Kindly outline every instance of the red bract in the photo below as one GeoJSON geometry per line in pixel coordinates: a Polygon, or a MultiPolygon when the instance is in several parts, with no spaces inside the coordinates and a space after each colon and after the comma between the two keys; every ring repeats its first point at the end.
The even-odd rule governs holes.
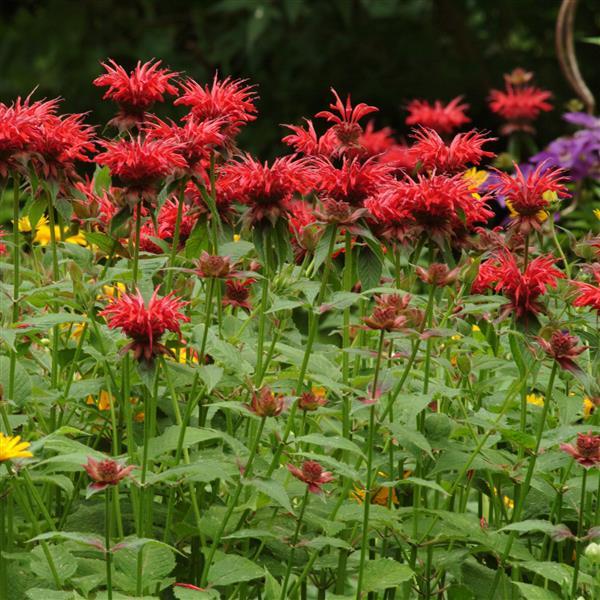
{"type": "Polygon", "coordinates": [[[366,157],[379,155],[389,150],[397,144],[393,137],[393,132],[391,128],[387,127],[377,130],[375,129],[373,121],[369,121],[363,131],[359,139],[359,144],[361,148],[360,154],[366,157]]]}
{"type": "Polygon", "coordinates": [[[224,133],[231,137],[238,133],[242,126],[256,119],[257,110],[255,106],[256,96],[253,86],[247,85],[245,80],[227,78],[221,81],[215,73],[212,85],[203,86],[192,79],[188,79],[181,84],[183,93],[173,104],[190,106],[190,115],[186,118],[193,118],[199,121],[210,120],[220,120],[224,125],[224,133]]]}
{"type": "Polygon", "coordinates": [[[366,202],[365,206],[377,221],[386,237],[398,237],[402,239],[407,235],[414,237],[424,233],[440,243],[447,238],[459,239],[477,223],[486,221],[494,214],[487,206],[488,196],[473,194],[468,182],[459,174],[454,176],[436,175],[429,177],[419,176],[415,179],[408,178],[398,181],[392,181],[366,202]]]}
{"type": "Polygon", "coordinates": [[[533,229],[540,230],[541,223],[548,217],[547,211],[553,200],[568,196],[569,192],[564,184],[565,180],[564,173],[561,169],[547,168],[542,163],[534,170],[525,175],[515,163],[515,171],[514,175],[496,170],[496,182],[490,185],[489,189],[504,197],[511,214],[513,227],[525,234],[533,229]]]}
{"type": "MultiPolygon", "coordinates": [[[[174,239],[179,201],[175,198],[171,198],[166,200],[160,209],[157,217],[158,231],[156,231],[153,221],[149,219],[142,227],[140,233],[140,248],[145,251],[158,254],[164,251],[149,238],[153,237],[158,238],[166,242],[170,242],[174,239]]],[[[188,207],[184,204],[179,232],[179,242],[181,246],[189,236],[196,222],[196,218],[189,214],[188,207]]]]}
{"type": "Polygon", "coordinates": [[[449,144],[445,143],[438,133],[432,129],[421,128],[412,135],[416,142],[411,148],[415,163],[419,161],[426,170],[434,170],[439,173],[446,173],[453,174],[465,170],[468,165],[479,165],[484,158],[495,157],[494,153],[483,149],[484,144],[494,141],[496,138],[490,138],[474,130],[456,135],[449,144]]]}
{"type": "Polygon", "coordinates": [[[409,114],[405,121],[408,126],[420,126],[432,129],[441,134],[448,134],[471,120],[464,114],[470,105],[462,103],[462,97],[458,96],[445,105],[441,101],[437,100],[432,104],[424,100],[414,99],[406,106],[409,114]]]}
{"type": "Polygon", "coordinates": [[[135,466],[125,466],[119,462],[113,459],[104,459],[99,461],[89,457],[86,465],[82,465],[90,477],[93,481],[88,488],[95,492],[101,491],[108,487],[117,485],[125,478],[129,475],[135,466]]]}
{"type": "Polygon", "coordinates": [[[294,132],[282,138],[283,142],[294,149],[295,152],[303,154],[307,156],[319,156],[332,157],[337,154],[339,145],[337,138],[333,129],[328,129],[323,136],[318,136],[311,120],[305,118],[306,124],[306,129],[301,126],[293,125],[282,125],[294,132]]]}
{"type": "Polygon", "coordinates": [[[331,472],[324,471],[322,466],[317,461],[308,460],[303,463],[301,469],[288,462],[287,467],[294,477],[307,484],[309,492],[319,494],[322,492],[322,485],[332,482],[334,478],[331,472]]]}
{"type": "Polygon", "coordinates": [[[589,432],[588,434],[578,433],[576,447],[571,444],[560,444],[560,448],[571,456],[581,465],[587,469],[600,465],[600,437],[589,432]]]}
{"type": "Polygon", "coordinates": [[[203,251],[197,263],[198,267],[196,272],[200,277],[207,278],[228,278],[232,273],[232,267],[230,259],[228,256],[211,255],[205,251],[203,251]]]}
{"type": "Polygon", "coordinates": [[[244,309],[250,311],[252,306],[249,300],[250,296],[250,288],[254,281],[253,279],[242,280],[236,279],[230,279],[225,282],[225,294],[222,301],[223,306],[229,306],[244,309]]]}
{"type": "Polygon", "coordinates": [[[103,229],[107,227],[111,220],[118,210],[118,207],[113,198],[114,188],[97,192],[95,184],[93,180],[88,180],[75,183],[74,190],[74,210],[78,217],[83,218],[91,218],[96,219],[101,225],[103,229]]]}
{"type": "Polygon", "coordinates": [[[595,310],[600,313],[600,264],[596,263],[589,268],[595,280],[596,285],[590,283],[577,281],[572,282],[576,289],[578,294],[576,298],[573,302],[573,306],[583,307],[587,306],[595,310]]]}
{"type": "Polygon", "coordinates": [[[359,139],[363,131],[358,121],[365,116],[379,110],[378,108],[362,103],[358,103],[354,108],[351,103],[351,98],[348,94],[345,106],[335,90],[330,88],[336,101],[329,106],[332,111],[322,111],[316,114],[315,117],[324,119],[333,124],[332,128],[342,149],[347,149],[360,148],[359,139]]]}
{"type": "Polygon", "coordinates": [[[490,288],[501,293],[510,300],[509,304],[502,309],[502,316],[506,316],[514,312],[518,318],[523,318],[544,312],[544,308],[537,299],[546,292],[549,287],[555,288],[558,280],[565,277],[555,266],[556,259],[551,256],[539,256],[529,262],[523,273],[519,267],[515,256],[508,252],[503,252],[483,263],[472,286],[472,293],[481,293],[490,288]]]}
{"type": "Polygon", "coordinates": [[[181,153],[181,145],[171,139],[150,139],[139,137],[124,138],[114,141],[102,141],[105,151],[97,155],[95,159],[97,163],[108,166],[112,174],[120,179],[130,192],[143,198],[152,197],[156,185],[165,178],[174,176],[178,169],[185,169],[187,165],[185,160],[181,153]]]}
{"type": "Polygon", "coordinates": [[[5,231],[0,230],[0,256],[6,255],[7,251],[7,246],[2,242],[2,238],[6,235],[5,231]]]}
{"type": "Polygon", "coordinates": [[[175,95],[179,92],[170,80],[178,75],[166,69],[160,68],[162,61],[153,59],[143,64],[139,61],[134,69],[128,73],[125,69],[110,58],[106,63],[101,63],[107,72],[94,80],[94,85],[101,87],[109,87],[102,98],[112,100],[118,104],[120,112],[109,122],[122,131],[141,124],[145,119],[147,110],[156,102],[163,102],[166,94],[175,95]]]}
{"type": "Polygon", "coordinates": [[[408,318],[404,313],[408,306],[410,299],[410,295],[401,296],[397,294],[375,296],[375,302],[376,304],[370,316],[363,318],[363,321],[368,329],[389,331],[393,331],[403,329],[407,324],[408,318]]]}
{"type": "Polygon", "coordinates": [[[283,396],[274,394],[268,386],[264,386],[258,391],[253,392],[251,402],[248,407],[250,411],[260,417],[269,417],[278,416],[283,411],[284,405],[284,400],[283,396]]]}
{"type": "Polygon", "coordinates": [[[440,263],[431,263],[427,269],[417,266],[415,271],[418,277],[423,281],[434,286],[441,287],[453,284],[457,279],[460,269],[457,267],[450,269],[446,264],[440,263]]]}
{"type": "Polygon", "coordinates": [[[164,297],[159,297],[156,289],[147,305],[138,289],[136,294],[122,294],[98,314],[105,317],[108,325],[112,329],[119,328],[132,340],[122,351],[133,350],[135,358],[151,361],[155,355],[168,353],[167,347],[160,343],[160,339],[165,332],[169,331],[180,334],[180,327],[182,322],[188,322],[189,318],[180,311],[187,303],[176,297],[171,293],[164,297]]]}
{"type": "Polygon", "coordinates": [[[32,161],[36,169],[45,177],[51,179],[76,178],[75,165],[77,161],[89,162],[91,160],[87,153],[95,151],[94,138],[94,128],[82,122],[86,115],[80,114],[74,114],[57,116],[50,113],[41,118],[38,124],[37,130],[31,145],[32,151],[32,161]]]}
{"type": "Polygon", "coordinates": [[[383,185],[391,180],[391,173],[394,169],[391,165],[379,162],[373,158],[361,162],[356,158],[345,158],[338,168],[332,162],[322,158],[314,161],[314,171],[317,178],[317,189],[323,196],[346,202],[356,207],[360,207],[367,198],[374,193],[383,185]]]}
{"type": "Polygon", "coordinates": [[[585,346],[578,346],[579,340],[576,336],[572,335],[567,331],[561,330],[557,330],[552,333],[549,341],[539,337],[536,338],[537,342],[547,355],[549,357],[553,359],[564,369],[575,373],[581,370],[574,360],[580,354],[586,350],[585,346]]]}
{"type": "Polygon", "coordinates": [[[200,122],[193,118],[189,118],[182,127],[173,122],[168,123],[156,118],[149,123],[147,130],[149,139],[161,139],[173,141],[179,147],[178,151],[184,158],[187,164],[186,169],[189,174],[204,174],[205,170],[209,165],[210,153],[215,149],[225,144],[226,136],[222,133],[223,121],[219,120],[207,120],[200,122]]]}
{"type": "Polygon", "coordinates": [[[246,155],[239,160],[225,164],[220,170],[217,182],[217,193],[233,201],[241,202],[249,207],[245,219],[252,224],[268,221],[274,224],[287,210],[294,194],[305,194],[314,189],[315,173],[307,159],[298,159],[288,156],[275,159],[272,164],[261,163],[249,155],[246,155]]]}

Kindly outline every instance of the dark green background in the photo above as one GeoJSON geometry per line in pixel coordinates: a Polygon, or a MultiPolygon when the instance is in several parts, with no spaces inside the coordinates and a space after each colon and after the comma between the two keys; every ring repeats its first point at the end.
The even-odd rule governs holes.
{"type": "MultiPolygon", "coordinates": [[[[161,57],[167,65],[205,82],[217,67],[221,73],[248,77],[259,86],[261,118],[243,133],[242,145],[266,157],[279,151],[280,123],[297,122],[302,115],[311,116],[329,101],[329,85],[383,109],[377,123],[404,132],[402,106],[412,97],[448,99],[465,93],[475,125],[492,129],[497,124],[486,109],[485,98],[490,87],[502,85],[502,74],[517,65],[536,71],[538,84],[551,89],[561,110],[572,95],[562,78],[554,53],[554,23],[560,0],[188,0],[4,1],[0,4],[0,98],[5,101],[38,87],[37,96],[63,96],[65,111],[91,111],[90,122],[103,123],[110,117],[115,107],[100,100],[102,91],[90,83],[101,71],[98,61],[110,57],[130,68],[138,58],[161,57]]],[[[600,91],[600,46],[578,41],[577,49],[583,73],[593,91],[600,91]]],[[[581,0],[577,20],[577,37],[597,36],[600,29],[600,0],[581,0]]],[[[543,116],[539,126],[542,142],[563,131],[558,111],[543,116]]]]}

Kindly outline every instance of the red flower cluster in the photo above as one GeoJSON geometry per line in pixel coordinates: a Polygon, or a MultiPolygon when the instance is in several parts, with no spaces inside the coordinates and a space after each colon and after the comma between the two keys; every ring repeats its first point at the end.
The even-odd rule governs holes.
{"type": "Polygon", "coordinates": [[[119,328],[132,340],[121,352],[133,350],[136,360],[144,359],[150,362],[156,354],[169,354],[168,349],[160,342],[160,338],[167,330],[180,334],[180,327],[182,322],[188,322],[189,318],[180,311],[186,303],[170,294],[164,297],[158,297],[158,290],[155,291],[147,305],[138,289],[137,294],[122,294],[98,314],[106,318],[108,326],[112,329],[119,328]]]}
{"type": "MultiPolygon", "coordinates": [[[[158,225],[158,231],[156,231],[154,223],[151,219],[145,222],[142,226],[140,232],[140,248],[144,251],[158,254],[164,252],[151,238],[157,238],[169,243],[174,239],[179,202],[176,198],[172,198],[165,201],[158,213],[157,221],[158,225]]],[[[180,224],[179,235],[179,242],[181,246],[189,236],[196,222],[196,218],[189,213],[189,209],[184,205],[180,224]]]]}
{"type": "Polygon", "coordinates": [[[546,220],[548,216],[547,210],[553,202],[559,198],[568,196],[569,192],[564,184],[565,178],[561,169],[547,168],[542,163],[534,170],[525,175],[515,163],[515,171],[514,175],[499,171],[496,172],[496,182],[490,185],[489,189],[504,197],[511,214],[513,221],[512,225],[525,235],[533,229],[539,230],[542,222],[546,220]]]}
{"type": "Polygon", "coordinates": [[[408,319],[404,313],[408,307],[410,300],[410,295],[401,296],[397,294],[375,296],[375,306],[371,315],[363,318],[363,321],[368,329],[388,331],[393,331],[400,330],[406,326],[408,319]]]}
{"type": "Polygon", "coordinates": [[[6,231],[0,230],[0,256],[6,255],[7,251],[7,245],[2,242],[2,238],[6,235],[6,231]]]}
{"type": "Polygon", "coordinates": [[[260,417],[271,417],[280,415],[284,407],[284,400],[283,396],[274,394],[268,386],[264,386],[260,390],[253,392],[251,402],[248,407],[250,411],[260,417]]]}
{"type": "Polygon", "coordinates": [[[573,360],[586,349],[584,346],[578,346],[579,340],[576,336],[572,335],[567,331],[557,330],[552,333],[549,341],[538,336],[537,342],[547,355],[554,360],[564,369],[575,373],[581,370],[573,360]]]}
{"type": "Polygon", "coordinates": [[[332,482],[334,478],[331,472],[324,471],[322,466],[317,461],[308,460],[303,463],[301,469],[289,463],[287,465],[288,470],[299,480],[307,484],[309,492],[317,494],[321,494],[323,485],[332,482]]]}
{"type": "Polygon", "coordinates": [[[554,265],[556,261],[553,256],[540,256],[530,261],[524,271],[521,271],[513,254],[506,251],[500,253],[495,257],[484,262],[480,267],[478,275],[472,285],[472,293],[482,293],[488,289],[493,289],[497,292],[501,293],[511,301],[502,309],[502,317],[506,316],[514,312],[519,319],[535,315],[544,311],[544,307],[539,302],[539,297],[547,292],[548,287],[556,287],[558,279],[565,277],[554,265]]]}
{"type": "Polygon", "coordinates": [[[178,89],[171,81],[177,74],[161,68],[161,61],[153,59],[143,64],[139,61],[134,69],[130,73],[111,59],[101,64],[107,72],[93,80],[94,85],[101,87],[109,87],[102,98],[113,100],[119,106],[119,113],[108,123],[117,127],[120,131],[127,130],[135,126],[140,126],[146,119],[146,112],[155,102],[164,102],[164,95],[177,95],[178,89]]]}
{"type": "Polygon", "coordinates": [[[578,433],[576,447],[571,444],[560,444],[560,448],[571,456],[581,465],[587,469],[600,465],[600,436],[590,433],[586,434],[578,433]]]}
{"type": "Polygon", "coordinates": [[[453,174],[465,170],[468,165],[479,165],[484,158],[495,157],[494,153],[483,149],[484,144],[494,141],[496,138],[490,138],[474,130],[454,136],[450,143],[446,144],[437,132],[432,129],[421,128],[412,135],[416,142],[411,148],[415,163],[420,162],[425,169],[439,173],[453,174]]]}
{"type": "Polygon", "coordinates": [[[271,164],[259,162],[248,154],[238,160],[226,164],[220,169],[217,184],[218,194],[233,201],[241,202],[249,207],[245,219],[254,224],[268,221],[273,224],[288,210],[294,194],[306,194],[314,188],[315,175],[310,163],[305,159],[298,159],[290,156],[278,158],[271,164]]]}
{"type": "Polygon", "coordinates": [[[577,297],[573,302],[573,306],[583,307],[588,306],[600,313],[600,263],[591,265],[590,270],[595,280],[596,285],[585,282],[574,281],[572,282],[578,293],[577,297]]]}
{"type": "Polygon", "coordinates": [[[130,474],[135,466],[125,466],[116,460],[107,458],[99,461],[89,457],[86,465],[82,465],[94,483],[90,484],[89,489],[94,492],[101,491],[108,487],[117,485],[130,474]]]}
{"type": "Polygon", "coordinates": [[[243,280],[237,279],[230,279],[225,282],[225,293],[222,300],[223,306],[229,306],[236,308],[244,309],[250,311],[252,308],[249,298],[250,298],[250,287],[256,281],[252,279],[243,280]]]}
{"type": "Polygon", "coordinates": [[[432,104],[424,100],[415,99],[409,102],[406,108],[409,114],[405,121],[408,126],[419,126],[432,129],[441,134],[450,134],[456,129],[471,121],[465,114],[470,105],[462,103],[462,97],[456,97],[445,106],[441,101],[437,100],[432,104]]]}

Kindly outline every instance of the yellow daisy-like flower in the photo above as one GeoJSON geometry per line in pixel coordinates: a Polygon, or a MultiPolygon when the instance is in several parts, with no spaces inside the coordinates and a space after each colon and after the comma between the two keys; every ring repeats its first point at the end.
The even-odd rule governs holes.
{"type": "MultiPolygon", "coordinates": [[[[51,230],[49,226],[44,224],[36,228],[36,232],[32,243],[36,243],[42,246],[47,246],[51,241],[51,230]]],[[[54,226],[55,237],[57,241],[62,241],[62,233],[59,226],[54,226]]]]}
{"type": "Polygon", "coordinates": [[[87,396],[86,403],[89,405],[96,405],[99,411],[105,411],[109,410],[114,399],[112,395],[106,390],[102,390],[96,400],[93,396],[87,396]]]}
{"type": "Polygon", "coordinates": [[[79,231],[76,235],[70,236],[65,239],[66,244],[67,243],[76,244],[82,246],[86,246],[89,244],[88,243],[83,232],[79,231]]]}
{"type": "Polygon", "coordinates": [[[27,450],[30,446],[30,442],[21,441],[20,436],[7,436],[0,431],[0,463],[8,461],[17,458],[29,458],[33,456],[31,452],[27,450]]]}
{"type": "Polygon", "coordinates": [[[527,394],[526,399],[527,403],[530,404],[537,406],[543,407],[544,405],[544,398],[542,395],[534,393],[529,393],[531,394],[527,394]]]}
{"type": "Polygon", "coordinates": [[[36,227],[32,227],[29,217],[25,216],[18,219],[18,228],[19,232],[26,233],[30,232],[34,229],[37,229],[43,226],[48,226],[48,218],[43,214],[38,220],[35,226],[36,227]]]}
{"type": "Polygon", "coordinates": [[[456,334],[452,336],[451,335],[451,340],[455,341],[459,341],[462,337],[462,335],[460,334],[456,334]]]}
{"type": "MultiPolygon", "coordinates": [[[[514,508],[514,500],[508,496],[504,495],[503,494],[502,501],[505,507],[511,510],[514,508]]],[[[498,489],[494,487],[493,489],[494,495],[498,496],[498,489]]]]}
{"type": "Polygon", "coordinates": [[[583,413],[585,418],[586,418],[590,417],[594,410],[596,405],[594,403],[590,398],[586,396],[583,400],[583,413]]]}
{"type": "Polygon", "coordinates": [[[233,241],[235,242],[239,242],[241,238],[242,237],[238,234],[234,234],[233,237],[233,241]]]}
{"type": "Polygon", "coordinates": [[[593,212],[594,216],[599,220],[600,220],[600,209],[594,209],[593,212]]]}
{"type": "Polygon", "coordinates": [[[489,175],[488,171],[482,170],[478,170],[477,168],[473,167],[464,172],[463,177],[468,182],[471,189],[476,189],[480,187],[487,179],[489,175]]]}
{"type": "Polygon", "coordinates": [[[472,325],[472,332],[480,332],[481,330],[479,326],[477,325],[472,325]]]}
{"type": "Polygon", "coordinates": [[[106,298],[113,299],[118,299],[122,294],[126,292],[126,285],[120,282],[116,282],[115,285],[102,285],[102,292],[104,293],[98,295],[96,299],[101,300],[106,298]]]}
{"type": "MultiPolygon", "coordinates": [[[[179,363],[184,364],[188,363],[188,359],[187,348],[183,347],[179,349],[179,353],[178,360],[179,358],[179,363]]],[[[192,363],[197,364],[198,364],[198,356],[196,352],[192,351],[190,359],[192,363]]]]}

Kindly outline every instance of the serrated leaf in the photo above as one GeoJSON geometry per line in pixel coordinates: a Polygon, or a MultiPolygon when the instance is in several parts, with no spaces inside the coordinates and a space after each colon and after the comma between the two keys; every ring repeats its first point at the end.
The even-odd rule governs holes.
{"type": "Polygon", "coordinates": [[[322,434],[313,433],[302,436],[297,439],[297,442],[301,442],[309,444],[331,448],[338,450],[345,450],[365,458],[365,456],[361,449],[356,444],[341,436],[326,436],[322,434]]]}
{"type": "Polygon", "coordinates": [[[267,480],[254,479],[250,480],[245,480],[244,484],[252,487],[271,498],[287,511],[293,514],[293,511],[287,492],[281,483],[275,480],[267,480]]]}
{"type": "Polygon", "coordinates": [[[414,575],[409,566],[387,558],[370,560],[365,563],[363,585],[363,591],[383,591],[389,588],[394,588],[403,583],[410,580],[414,575]]]}
{"type": "Polygon", "coordinates": [[[209,571],[208,578],[209,583],[213,586],[225,586],[237,583],[253,580],[264,577],[264,573],[263,569],[253,562],[241,556],[235,555],[228,555],[212,565],[209,571]]]}

